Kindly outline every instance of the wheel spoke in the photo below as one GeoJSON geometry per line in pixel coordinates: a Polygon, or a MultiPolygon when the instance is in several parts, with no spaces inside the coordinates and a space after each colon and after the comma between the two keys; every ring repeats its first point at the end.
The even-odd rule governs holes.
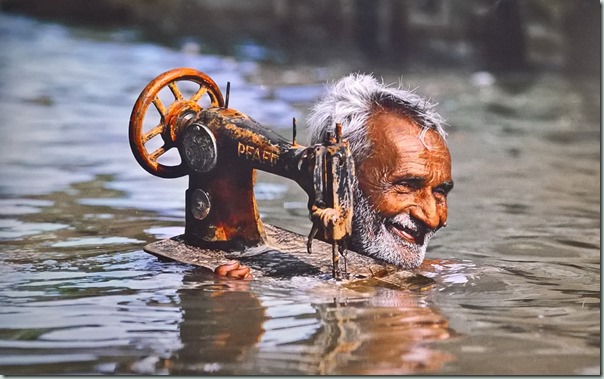
{"type": "Polygon", "coordinates": [[[162,146],[150,154],[149,153],[149,157],[152,161],[157,162],[157,159],[162,155],[168,150],[164,144],[163,146],[162,146]]]}
{"type": "Polygon", "coordinates": [[[176,84],[176,82],[170,82],[168,85],[169,88],[174,96],[176,100],[182,100],[184,99],[182,94],[176,84]]]}
{"type": "Polygon", "coordinates": [[[205,86],[201,85],[198,91],[191,97],[191,100],[195,102],[199,101],[203,95],[207,92],[207,88],[205,86]]]}
{"type": "Polygon", "coordinates": [[[164,124],[160,124],[150,130],[142,136],[142,140],[143,144],[147,143],[150,140],[162,132],[164,128],[164,124]]]}
{"type": "Polygon", "coordinates": [[[166,109],[163,104],[159,98],[156,95],[152,101],[158,111],[163,118],[165,116],[167,112],[166,109]]]}

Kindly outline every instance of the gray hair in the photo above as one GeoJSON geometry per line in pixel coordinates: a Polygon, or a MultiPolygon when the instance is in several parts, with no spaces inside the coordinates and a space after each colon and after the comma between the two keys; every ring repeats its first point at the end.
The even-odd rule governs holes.
{"type": "Polygon", "coordinates": [[[371,75],[361,74],[351,74],[328,86],[327,92],[314,106],[309,117],[310,139],[311,144],[322,143],[325,139],[327,133],[335,131],[335,123],[342,123],[342,137],[348,139],[353,157],[357,160],[363,160],[368,156],[371,150],[371,144],[367,136],[366,124],[376,107],[383,108],[399,112],[409,117],[423,128],[420,137],[423,143],[425,134],[429,129],[433,129],[445,139],[444,120],[434,109],[437,104],[423,98],[411,91],[403,89],[400,83],[397,89],[378,81],[371,75]]]}

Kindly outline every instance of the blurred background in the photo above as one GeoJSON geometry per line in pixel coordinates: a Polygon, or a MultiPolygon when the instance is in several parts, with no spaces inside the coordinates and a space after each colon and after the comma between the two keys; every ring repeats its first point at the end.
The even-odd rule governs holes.
{"type": "Polygon", "coordinates": [[[436,67],[464,67],[476,70],[511,71],[535,68],[563,70],[575,74],[597,74],[600,69],[600,5],[598,0],[469,0],[465,1],[435,0],[402,1],[398,0],[249,0],[245,1],[235,0],[101,0],[84,5],[79,0],[1,0],[0,9],[69,23],[110,29],[131,28],[137,38],[159,42],[172,47],[188,46],[209,54],[220,54],[277,64],[308,62],[315,64],[334,64],[351,61],[371,69],[375,64],[394,65],[402,69],[436,67]]]}

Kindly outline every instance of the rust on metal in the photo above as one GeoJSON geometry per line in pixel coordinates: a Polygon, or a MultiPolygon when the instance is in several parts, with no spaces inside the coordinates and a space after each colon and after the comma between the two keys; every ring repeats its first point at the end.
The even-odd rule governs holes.
{"type": "Polygon", "coordinates": [[[172,148],[176,147],[177,137],[183,124],[182,118],[186,118],[189,114],[196,114],[203,108],[197,103],[205,94],[209,94],[211,106],[216,107],[224,106],[224,100],[218,87],[210,77],[200,71],[189,68],[177,68],[164,73],[153,80],[143,89],[134,106],[130,117],[129,134],[130,146],[137,161],[144,169],[154,175],[166,178],[174,178],[186,175],[187,170],[184,164],[173,166],[164,165],[158,162],[159,158],[172,148]],[[144,119],[152,105],[160,115],[160,123],[145,134],[143,130],[144,119]],[[177,81],[186,81],[198,84],[199,88],[189,99],[185,99],[177,85],[177,81]],[[148,152],[145,144],[159,134],[163,141],[163,145],[152,152],[148,152]],[[161,90],[167,87],[174,96],[174,102],[168,105],[164,104],[158,96],[161,90]]]}
{"type": "Polygon", "coordinates": [[[347,141],[342,139],[341,124],[337,125],[322,144],[306,147],[296,143],[296,120],[293,118],[293,138],[289,141],[239,111],[228,108],[228,93],[226,104],[219,89],[211,78],[197,70],[182,68],[169,71],[159,76],[146,86],[135,104],[130,121],[130,143],[134,156],[144,169],[157,176],[168,178],[189,175],[189,187],[186,192],[184,243],[192,246],[230,251],[240,251],[248,248],[267,245],[267,235],[259,214],[253,190],[256,169],[294,180],[308,195],[309,216],[313,223],[307,244],[308,252],[312,250],[312,239],[316,238],[332,244],[332,274],[334,278],[346,276],[346,259],[343,274],[339,269],[339,256],[345,256],[347,240],[351,237],[352,224],[354,164],[347,141]],[[168,167],[157,160],[171,148],[177,148],[181,158],[180,164],[168,167]],[[144,118],[148,110],[154,108],[160,115],[160,124],[143,133],[144,118]],[[187,100],[178,86],[178,81],[190,81],[199,85],[199,89],[187,100]],[[161,147],[149,153],[144,145],[156,136],[161,136],[163,143],[161,147]],[[175,100],[170,104],[164,104],[158,96],[159,92],[167,86],[175,100]],[[210,98],[210,106],[204,109],[198,102],[206,93],[210,98]]]}

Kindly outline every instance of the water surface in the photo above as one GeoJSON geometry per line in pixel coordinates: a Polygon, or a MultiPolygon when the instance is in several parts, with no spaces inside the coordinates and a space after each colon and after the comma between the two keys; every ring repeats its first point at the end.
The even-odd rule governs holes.
{"type": "MultiPolygon", "coordinates": [[[[162,262],[142,251],[143,244],[183,232],[185,179],[167,180],[150,176],[133,160],[126,136],[130,110],[142,88],[159,73],[184,65],[205,71],[223,88],[231,81],[231,106],[288,135],[292,116],[303,126],[307,109],[321,92],[323,80],[340,76],[342,67],[267,67],[230,58],[169,49],[133,39],[129,32],[101,33],[0,14],[0,49],[5,53],[0,60],[0,131],[3,141],[0,157],[0,373],[8,374],[76,374],[101,373],[174,374],[600,374],[600,177],[599,80],[574,80],[552,73],[535,73],[484,80],[489,74],[465,72],[405,73],[404,81],[437,100],[448,123],[456,186],[450,197],[450,226],[438,234],[428,251],[429,262],[419,271],[435,283],[401,290],[380,286],[347,288],[317,279],[230,281],[190,265],[162,262]]],[[[300,233],[308,233],[304,193],[292,182],[261,173],[256,189],[262,219],[300,233]]],[[[376,74],[394,83],[402,72],[385,70],[376,74]]]]}

